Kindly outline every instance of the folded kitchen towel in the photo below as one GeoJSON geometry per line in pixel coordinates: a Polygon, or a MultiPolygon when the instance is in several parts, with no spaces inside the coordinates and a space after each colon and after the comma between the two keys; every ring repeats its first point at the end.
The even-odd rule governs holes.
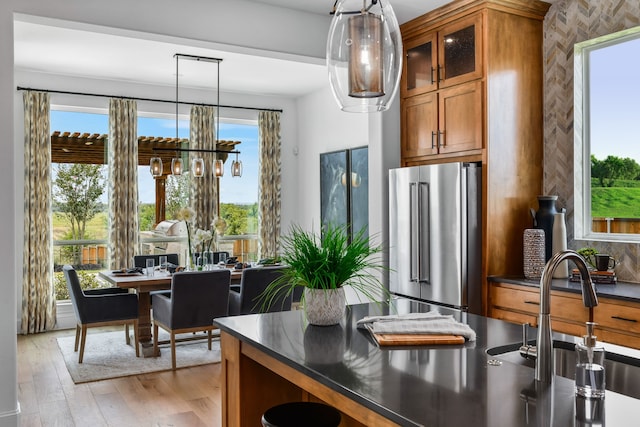
{"type": "Polygon", "coordinates": [[[375,316],[369,316],[362,319],[357,322],[357,327],[369,329],[373,334],[422,334],[445,335],[459,335],[464,337],[469,341],[475,341],[476,337],[475,331],[466,324],[456,321],[452,315],[443,315],[436,311],[432,311],[425,313],[413,313],[401,315],[375,316]]]}

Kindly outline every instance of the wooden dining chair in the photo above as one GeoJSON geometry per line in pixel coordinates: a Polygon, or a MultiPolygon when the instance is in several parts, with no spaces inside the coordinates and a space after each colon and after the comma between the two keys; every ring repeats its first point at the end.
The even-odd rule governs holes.
{"type": "Polygon", "coordinates": [[[138,333],[138,299],[136,294],[128,293],[128,289],[112,288],[107,288],[87,290],[82,290],[76,270],[71,265],[64,265],[63,271],[76,317],[77,321],[74,350],[77,351],[80,346],[78,363],[83,363],[83,358],[86,339],[87,328],[92,327],[118,325],[125,325],[126,343],[130,344],[128,325],[133,323],[134,333],[134,344],[136,352],[136,357],[139,357],[138,333]]]}
{"type": "Polygon", "coordinates": [[[162,294],[152,294],[154,354],[158,354],[158,335],[159,327],[170,333],[172,369],[176,370],[176,334],[206,331],[209,351],[212,347],[212,330],[217,328],[213,325],[213,319],[217,317],[224,317],[228,315],[228,305],[230,281],[230,271],[226,269],[219,270],[187,272],[176,272],[172,277],[171,292],[169,296],[162,294]]]}

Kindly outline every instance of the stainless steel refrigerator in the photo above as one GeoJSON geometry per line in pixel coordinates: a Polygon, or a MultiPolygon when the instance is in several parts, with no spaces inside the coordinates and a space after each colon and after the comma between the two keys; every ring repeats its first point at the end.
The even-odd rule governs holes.
{"type": "Polygon", "coordinates": [[[481,313],[481,168],[479,163],[448,163],[442,164],[401,168],[389,171],[389,253],[390,279],[389,284],[391,293],[469,311],[473,313],[481,313]]]}

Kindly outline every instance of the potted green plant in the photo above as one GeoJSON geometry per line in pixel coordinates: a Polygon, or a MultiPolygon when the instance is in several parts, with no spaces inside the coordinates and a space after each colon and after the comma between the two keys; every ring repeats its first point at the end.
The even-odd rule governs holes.
{"type": "Polygon", "coordinates": [[[596,269],[595,259],[595,255],[599,253],[598,252],[595,248],[589,247],[584,247],[582,248],[581,248],[577,251],[593,269],[596,269]]]}
{"type": "Polygon", "coordinates": [[[344,315],[345,301],[344,287],[349,286],[372,301],[388,293],[376,274],[385,268],[378,256],[382,250],[381,245],[371,246],[364,229],[359,231],[349,240],[347,226],[327,226],[319,236],[294,225],[289,234],[282,237],[282,253],[280,257],[283,264],[283,276],[270,284],[261,296],[263,308],[268,308],[275,300],[277,296],[292,294],[295,288],[303,287],[302,304],[310,324],[319,325],[331,325],[338,324],[344,315]]]}

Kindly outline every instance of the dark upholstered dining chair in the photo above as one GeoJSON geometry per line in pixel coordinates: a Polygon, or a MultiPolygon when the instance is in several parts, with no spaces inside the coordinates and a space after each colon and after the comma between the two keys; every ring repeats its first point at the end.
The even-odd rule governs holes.
{"type": "MultiPolygon", "coordinates": [[[[257,313],[261,312],[262,301],[260,296],[265,290],[268,285],[282,276],[282,266],[268,267],[263,267],[247,268],[243,270],[240,285],[232,286],[229,297],[229,315],[239,315],[257,313]]],[[[279,297],[275,298],[268,310],[264,310],[270,312],[291,310],[292,299],[291,294],[286,296],[282,295],[279,297]]]]}
{"type": "Polygon", "coordinates": [[[82,290],[80,284],[77,273],[71,265],[64,265],[63,271],[77,320],[74,351],[78,351],[78,347],[80,343],[79,358],[79,363],[83,362],[87,328],[92,327],[116,325],[125,325],[126,343],[130,344],[128,325],[133,323],[134,333],[134,344],[137,358],[139,356],[138,335],[138,300],[136,294],[128,293],[128,289],[112,288],[107,288],[87,290],[82,290]]]}
{"type": "MultiPolygon", "coordinates": [[[[142,268],[146,268],[146,259],[154,259],[154,265],[159,267],[159,260],[160,254],[150,254],[146,255],[134,255],[134,267],[142,268]]],[[[163,254],[167,256],[167,262],[175,266],[179,266],[179,254],[163,254]]]]}
{"type": "Polygon", "coordinates": [[[152,294],[154,354],[158,354],[158,328],[160,327],[170,333],[170,339],[172,363],[172,369],[176,370],[176,335],[182,333],[207,331],[208,347],[211,351],[212,339],[212,330],[217,328],[213,325],[213,319],[217,317],[223,317],[228,315],[228,305],[230,281],[230,271],[225,269],[211,271],[177,272],[172,277],[171,292],[170,296],[159,294],[152,294]]]}

